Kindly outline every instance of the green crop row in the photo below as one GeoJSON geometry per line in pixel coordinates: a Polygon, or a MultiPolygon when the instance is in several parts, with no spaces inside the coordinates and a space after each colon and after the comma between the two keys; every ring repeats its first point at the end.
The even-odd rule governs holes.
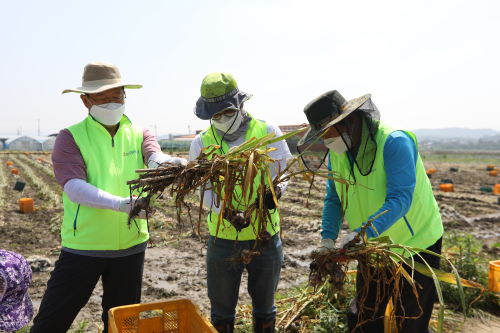
{"type": "Polygon", "coordinates": [[[44,181],[37,176],[35,174],[31,168],[26,164],[16,157],[12,156],[13,162],[20,166],[23,170],[23,175],[30,181],[30,185],[37,190],[37,197],[43,198],[46,202],[51,203],[56,206],[61,206],[62,204],[61,200],[61,196],[52,191],[48,185],[44,183],[44,181]]]}
{"type": "Polygon", "coordinates": [[[42,172],[46,175],[50,177],[55,179],[55,177],[53,169],[50,167],[41,163],[39,163],[31,159],[26,156],[20,155],[18,155],[19,158],[25,162],[26,162],[31,166],[36,168],[42,172]]]}
{"type": "Polygon", "coordinates": [[[4,162],[1,158],[0,161],[0,207],[1,207],[5,206],[6,202],[5,201],[5,189],[8,185],[8,181],[6,175],[6,170],[4,162]]]}

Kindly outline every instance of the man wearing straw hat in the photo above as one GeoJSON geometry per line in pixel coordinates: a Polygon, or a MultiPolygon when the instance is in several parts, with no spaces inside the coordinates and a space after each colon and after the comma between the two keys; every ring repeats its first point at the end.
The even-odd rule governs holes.
{"type": "MultiPolygon", "coordinates": [[[[297,145],[311,143],[321,134],[329,153],[328,169],[339,172],[353,183],[348,187],[328,179],[322,219],[322,240],[319,252],[324,253],[333,248],[344,216],[352,232],[343,239],[342,248],[348,247],[365,223],[374,216],[388,210],[385,214],[373,221],[373,228],[367,228],[366,235],[369,240],[382,236],[390,236],[395,243],[425,249],[440,254],[443,231],[441,216],[417,148],[417,141],[414,134],[389,123],[380,121],[380,115],[369,94],[347,102],[338,91],[333,90],[322,94],[307,105],[304,111],[311,127],[297,145]]],[[[418,303],[409,282],[403,278],[401,304],[395,304],[398,327],[403,332],[428,332],[428,325],[432,312],[436,290],[433,279],[416,272],[413,279],[423,288],[418,288],[418,303]],[[418,319],[407,319],[399,326],[401,316],[408,318],[419,317],[418,319]]],[[[348,313],[349,331],[362,332],[384,332],[384,313],[389,300],[389,286],[385,289],[387,294],[377,295],[377,281],[365,281],[358,268],[356,286],[359,293],[369,282],[367,298],[362,302],[365,324],[358,326],[359,300],[354,299],[348,313]],[[377,296],[381,297],[377,313],[373,311],[378,303],[377,296]]],[[[431,267],[438,268],[440,258],[426,253],[419,253],[431,267]]],[[[421,258],[416,255],[414,261],[422,262],[421,258]]]]}
{"type": "Polygon", "coordinates": [[[98,281],[102,277],[103,293],[102,298],[104,333],[108,330],[108,309],[117,306],[140,303],[145,251],[149,237],[146,218],[148,212],[142,211],[131,227],[127,227],[127,217],[137,198],[131,196],[126,181],[136,178],[135,170],[145,166],[154,167],[165,162],[186,165],[186,160],[163,154],[154,136],[147,130],[134,125],[125,114],[125,89],[139,89],[143,86],[123,82],[118,68],[113,64],[102,62],[93,62],[84,67],[82,87],[64,90],[63,93],[78,92],[88,114],[84,120],[61,131],[56,139],[52,157],[55,176],[63,188],[64,216],[61,231],[62,251],[50,278],[31,332],[49,333],[66,332],[81,309],[88,301],[98,281]]]}
{"type": "MultiPolygon", "coordinates": [[[[274,332],[276,313],[274,298],[284,257],[280,238],[278,233],[280,228],[278,211],[271,195],[265,197],[266,205],[270,210],[272,221],[268,224],[266,233],[271,239],[269,246],[262,250],[259,256],[254,256],[248,264],[234,264],[228,259],[243,250],[252,250],[257,237],[245,216],[246,207],[236,201],[232,204],[237,210],[224,209],[222,223],[223,232],[216,233],[221,209],[217,204],[217,193],[209,189],[204,193],[203,204],[209,208],[208,223],[210,233],[207,251],[207,282],[208,294],[211,304],[211,320],[215,328],[220,332],[234,332],[235,308],[238,302],[241,278],[244,268],[248,273],[248,291],[252,299],[253,311],[253,332],[274,332]],[[237,229],[234,225],[245,226],[237,229]]],[[[201,86],[201,95],[193,111],[198,118],[211,121],[211,125],[195,137],[191,145],[189,159],[196,160],[203,148],[212,145],[220,146],[217,154],[226,154],[231,147],[238,146],[253,137],[259,138],[274,132],[277,137],[283,135],[278,127],[268,122],[254,118],[242,107],[253,95],[240,91],[231,73],[216,72],[205,76],[201,86]]],[[[268,154],[276,160],[275,168],[271,167],[273,178],[277,175],[275,170],[284,170],[286,166],[286,158],[291,157],[286,141],[282,140],[268,146],[278,149],[268,154]]],[[[282,195],[287,185],[286,181],[275,189],[278,198],[282,195]]],[[[252,202],[256,197],[257,190],[254,190],[252,202]]]]}

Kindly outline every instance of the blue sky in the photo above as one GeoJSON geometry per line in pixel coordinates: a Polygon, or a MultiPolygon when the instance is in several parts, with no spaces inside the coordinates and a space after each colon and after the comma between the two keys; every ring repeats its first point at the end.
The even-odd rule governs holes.
{"type": "Polygon", "coordinates": [[[347,100],[370,93],[384,120],[396,123],[406,129],[459,127],[500,129],[499,87],[500,69],[500,38],[499,1],[247,1],[14,1],[0,0],[0,133],[13,135],[20,126],[24,134],[37,134],[37,119],[41,119],[42,134],[52,133],[82,120],[87,112],[77,94],[60,94],[64,89],[80,86],[84,66],[91,61],[105,61],[117,64],[125,81],[144,85],[144,89],[127,91],[126,113],[134,123],[148,128],[157,123],[158,135],[181,133],[206,127],[209,123],[197,119],[192,111],[199,94],[199,85],[208,73],[222,70],[232,72],[241,89],[255,96],[245,104],[251,115],[282,125],[304,123],[303,106],[322,93],[336,88],[347,100]]]}

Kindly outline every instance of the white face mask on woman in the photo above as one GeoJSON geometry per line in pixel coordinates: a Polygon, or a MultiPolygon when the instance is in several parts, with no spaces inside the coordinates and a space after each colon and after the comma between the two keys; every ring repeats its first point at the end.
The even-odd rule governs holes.
{"type": "Polygon", "coordinates": [[[215,128],[227,134],[231,134],[237,131],[239,128],[243,119],[243,117],[241,111],[238,111],[235,115],[231,117],[227,117],[224,115],[218,120],[212,120],[212,122],[215,128]]]}
{"type": "Polygon", "coordinates": [[[340,155],[347,151],[349,149],[346,145],[347,142],[347,145],[351,146],[351,140],[348,134],[343,132],[342,136],[344,140],[343,141],[341,137],[331,138],[324,139],[324,145],[329,149],[340,155]]]}
{"type": "Polygon", "coordinates": [[[125,109],[125,104],[113,103],[109,103],[102,105],[92,105],[89,111],[90,115],[97,121],[102,124],[110,126],[115,125],[119,123],[124,113],[125,109]]]}

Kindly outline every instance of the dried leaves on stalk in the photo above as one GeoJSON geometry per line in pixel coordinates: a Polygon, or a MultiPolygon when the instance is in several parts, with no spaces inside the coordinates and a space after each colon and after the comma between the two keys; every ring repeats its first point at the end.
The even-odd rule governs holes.
{"type": "Polygon", "coordinates": [[[387,293],[395,305],[391,314],[391,321],[398,319],[400,326],[405,319],[415,319],[415,318],[396,316],[396,309],[401,302],[403,280],[409,282],[412,288],[422,316],[423,311],[418,302],[417,288],[421,288],[413,279],[414,270],[433,278],[438,294],[440,305],[440,309],[438,313],[438,332],[443,332],[444,318],[444,303],[439,281],[457,285],[457,290],[462,300],[464,320],[458,329],[466,322],[466,308],[463,287],[477,288],[481,290],[481,296],[484,291],[483,287],[478,283],[460,278],[457,271],[451,262],[443,256],[424,249],[396,244],[387,236],[371,241],[366,241],[366,229],[371,226],[373,219],[363,226],[358,239],[354,239],[346,249],[334,249],[322,254],[314,252],[312,256],[313,260],[310,265],[310,284],[316,288],[322,285],[328,280],[334,289],[342,290],[349,263],[357,260],[359,272],[365,281],[377,281],[377,292],[375,309],[365,307],[364,303],[368,295],[370,284],[366,282],[363,289],[357,291],[357,298],[359,302],[359,311],[357,328],[368,321],[378,319],[367,315],[366,312],[375,313],[387,293]],[[420,256],[420,252],[434,255],[447,261],[455,274],[452,274],[430,267],[424,259],[420,256]],[[420,257],[424,263],[420,263],[413,260],[414,255],[420,257]],[[396,249],[403,250],[403,254],[395,253],[396,249]],[[365,239],[362,244],[357,244],[361,238],[365,239]]]}
{"type": "MultiPolygon", "coordinates": [[[[256,241],[253,252],[259,239],[264,246],[270,241],[270,235],[268,231],[268,224],[271,220],[271,214],[265,205],[264,199],[266,188],[271,190],[276,204],[278,202],[273,188],[279,183],[288,179],[283,176],[286,170],[277,170],[278,176],[272,179],[270,165],[276,161],[267,154],[276,148],[267,148],[268,144],[291,137],[306,128],[275,138],[275,133],[271,133],[261,138],[252,138],[239,146],[231,148],[227,153],[222,155],[218,154],[220,146],[213,145],[204,148],[196,160],[192,161],[185,167],[168,163],[161,164],[156,168],[135,170],[140,174],[139,178],[127,182],[131,191],[141,196],[141,207],[134,207],[129,217],[128,227],[142,209],[149,211],[151,198],[155,195],[159,195],[168,188],[175,201],[178,222],[183,223],[183,217],[182,212],[185,207],[191,222],[191,210],[184,200],[187,194],[199,190],[202,202],[205,190],[211,190],[216,193],[213,205],[221,208],[215,237],[226,228],[235,227],[238,231],[245,227],[252,228],[256,236],[256,241]],[[235,211],[244,210],[246,218],[249,218],[249,225],[228,225],[223,218],[223,213],[227,210],[235,211]]],[[[202,212],[202,206],[200,203],[198,218],[198,233],[201,238],[200,227],[202,212]]]]}

